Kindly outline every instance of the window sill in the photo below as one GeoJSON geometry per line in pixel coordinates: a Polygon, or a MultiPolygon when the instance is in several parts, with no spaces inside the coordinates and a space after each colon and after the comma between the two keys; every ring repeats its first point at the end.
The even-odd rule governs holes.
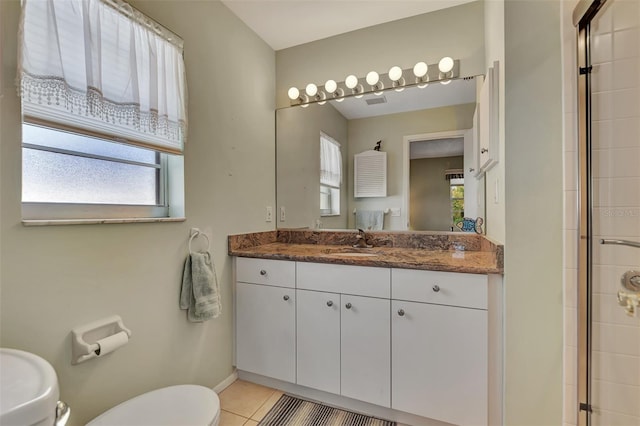
{"type": "Polygon", "coordinates": [[[22,220],[23,226],[45,226],[68,225],[80,225],[103,224],[143,223],[172,222],[182,222],[186,221],[186,217],[162,217],[158,218],[120,218],[98,219],[70,219],[48,220],[43,219],[27,220],[22,220]]]}

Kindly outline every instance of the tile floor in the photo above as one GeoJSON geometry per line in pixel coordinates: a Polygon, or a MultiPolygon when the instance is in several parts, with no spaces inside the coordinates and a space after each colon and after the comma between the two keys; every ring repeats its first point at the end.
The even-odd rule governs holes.
{"type": "Polygon", "coordinates": [[[256,426],[279,399],[283,393],[277,390],[240,380],[237,380],[223,391],[219,394],[221,409],[220,426],[256,426]]]}
{"type": "MultiPolygon", "coordinates": [[[[281,391],[241,380],[237,380],[219,394],[221,408],[220,421],[219,426],[257,426],[259,422],[269,411],[283,394],[281,391]]],[[[397,426],[408,426],[408,425],[397,423],[397,426]]]]}

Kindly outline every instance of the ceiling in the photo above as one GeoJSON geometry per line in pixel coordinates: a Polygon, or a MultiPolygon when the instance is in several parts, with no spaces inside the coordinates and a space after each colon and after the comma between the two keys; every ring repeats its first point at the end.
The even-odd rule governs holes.
{"type": "Polygon", "coordinates": [[[475,0],[220,0],[260,37],[276,51],[363,28],[467,3],[475,0]]]}

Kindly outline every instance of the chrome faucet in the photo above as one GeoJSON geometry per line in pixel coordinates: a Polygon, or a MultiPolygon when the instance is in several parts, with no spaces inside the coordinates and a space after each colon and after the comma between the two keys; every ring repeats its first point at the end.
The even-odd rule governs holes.
{"type": "Polygon", "coordinates": [[[357,242],[352,246],[355,248],[372,248],[373,246],[374,245],[369,244],[369,242],[365,232],[363,229],[358,229],[358,235],[356,236],[357,242]]]}

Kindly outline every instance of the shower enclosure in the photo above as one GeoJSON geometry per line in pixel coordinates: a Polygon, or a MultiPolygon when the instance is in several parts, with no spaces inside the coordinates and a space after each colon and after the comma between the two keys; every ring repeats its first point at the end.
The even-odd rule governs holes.
{"type": "Polygon", "coordinates": [[[573,17],[578,30],[579,154],[578,170],[579,182],[578,308],[578,407],[578,424],[598,426],[640,426],[640,223],[640,0],[583,0],[578,2],[573,17]]]}

